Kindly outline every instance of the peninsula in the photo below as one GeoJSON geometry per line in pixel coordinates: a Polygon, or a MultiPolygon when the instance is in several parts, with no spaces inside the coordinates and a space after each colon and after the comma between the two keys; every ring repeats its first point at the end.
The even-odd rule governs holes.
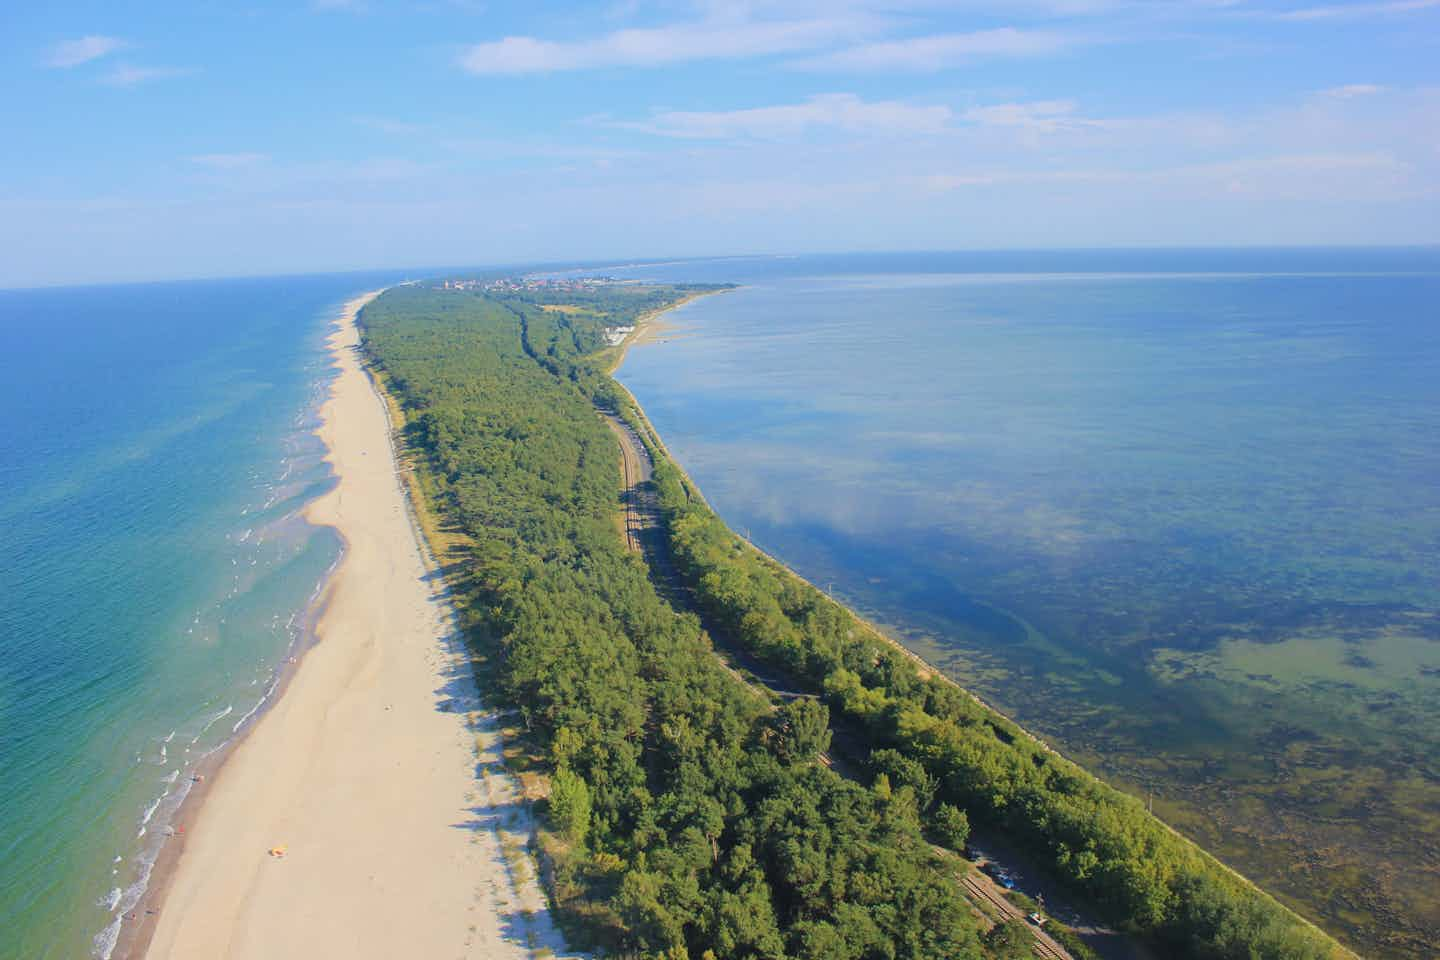
{"type": "Polygon", "coordinates": [[[522,283],[444,282],[396,288],[362,314],[365,349],[403,413],[406,441],[415,456],[414,487],[474,647],[486,696],[518,711],[510,728],[528,784],[547,798],[539,845],[553,877],[552,900],[573,944],[653,956],[944,956],[1087,955],[1084,943],[1037,940],[970,888],[976,872],[963,856],[970,818],[1004,834],[1119,929],[1173,957],[1335,958],[1349,955],[1335,942],[1149,814],[1139,801],[1108,786],[979,702],[726,528],[667,454],[631,397],[607,374],[617,360],[616,332],[701,291],[691,286],[526,281],[522,283]],[[629,437],[629,446],[624,484],[617,438],[629,437]]]}

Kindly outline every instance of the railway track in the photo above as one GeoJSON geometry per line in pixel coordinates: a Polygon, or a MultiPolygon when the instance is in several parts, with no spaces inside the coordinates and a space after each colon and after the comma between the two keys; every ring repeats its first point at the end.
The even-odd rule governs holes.
{"type": "MultiPolygon", "coordinates": [[[[961,882],[965,890],[974,900],[990,905],[1006,920],[1018,920],[1028,923],[1025,913],[1005,898],[994,884],[983,878],[978,878],[973,875],[966,875],[961,882]]],[[[1032,925],[1030,929],[1035,938],[1035,955],[1050,960],[1073,960],[1072,955],[1042,929],[1032,925]]]]}
{"type": "Polygon", "coordinates": [[[629,426],[617,418],[607,415],[604,420],[620,442],[622,454],[623,495],[625,510],[624,524],[626,545],[632,552],[645,553],[645,535],[658,529],[658,505],[653,491],[646,486],[653,476],[652,462],[640,439],[629,426]]]}
{"type": "MultiPolygon", "coordinates": [[[[672,602],[690,609],[695,608],[672,566],[664,536],[656,494],[648,485],[653,476],[653,466],[649,453],[640,438],[630,426],[612,415],[602,414],[608,426],[620,442],[622,461],[625,542],[629,550],[643,556],[651,568],[656,585],[672,602]]],[[[732,675],[761,696],[772,701],[813,696],[781,689],[782,685],[766,677],[764,666],[744,652],[733,647],[707,623],[706,628],[715,643],[720,662],[732,675]],[[731,663],[732,658],[756,678],[746,677],[731,663]]],[[[988,879],[968,875],[963,878],[962,888],[971,901],[988,903],[1005,918],[1025,920],[1025,914],[1004,898],[988,879]]],[[[1042,930],[1034,928],[1036,956],[1049,960],[1073,960],[1072,956],[1042,930]]],[[[833,751],[819,756],[819,762],[854,780],[857,772],[851,763],[842,763],[833,751]]]]}

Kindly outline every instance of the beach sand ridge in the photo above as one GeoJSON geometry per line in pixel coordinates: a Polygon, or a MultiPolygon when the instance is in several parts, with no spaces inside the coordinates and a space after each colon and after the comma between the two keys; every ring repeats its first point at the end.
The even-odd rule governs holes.
{"type": "Polygon", "coordinates": [[[483,712],[440,580],[428,574],[396,471],[385,407],[360,363],[355,316],[371,294],[348,303],[329,343],[339,368],[320,428],[339,484],[307,508],[308,520],[337,527],[347,544],[330,586],[316,638],[285,693],[229,757],[196,816],[164,898],[147,954],[150,959],[344,957],[364,959],[411,957],[506,958],[564,954],[527,853],[531,817],[503,763],[497,718],[483,712]]]}

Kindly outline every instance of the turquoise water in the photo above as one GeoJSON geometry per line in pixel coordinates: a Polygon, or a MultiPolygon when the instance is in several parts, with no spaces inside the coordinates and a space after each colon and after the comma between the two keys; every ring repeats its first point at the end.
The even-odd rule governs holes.
{"type": "Polygon", "coordinates": [[[236,733],[271,692],[277,666],[303,632],[306,607],[340,551],[335,535],[305,525],[295,512],[331,482],[313,427],[330,369],[322,341],[342,301],[384,278],[351,275],[0,292],[0,811],[0,958],[71,958],[107,954],[121,918],[142,891],[170,815],[189,788],[189,767],[236,733]]]}
{"type": "Polygon", "coordinates": [[[739,282],[744,288],[682,307],[658,341],[632,348],[620,376],[730,526],[890,628],[907,644],[1098,770],[1156,801],[1156,809],[1366,950],[1391,934],[1424,944],[1440,931],[1440,642],[1440,250],[935,255],[731,260],[605,270],[632,277],[739,282]]]}
{"type": "MultiPolygon", "coordinates": [[[[1418,956],[1440,933],[1440,577],[1440,255],[1433,251],[914,255],[710,261],[603,273],[747,284],[682,308],[662,342],[633,349],[621,375],[726,520],[1096,769],[1153,797],[1160,812],[1374,955],[1418,956]],[[1398,936],[1400,949],[1367,949],[1398,936]]],[[[330,480],[311,430],[327,377],[324,328],[345,298],[394,278],[349,275],[0,293],[0,959],[101,956],[140,889],[195,760],[224,742],[265,698],[339,545],[294,516],[330,480]]]]}

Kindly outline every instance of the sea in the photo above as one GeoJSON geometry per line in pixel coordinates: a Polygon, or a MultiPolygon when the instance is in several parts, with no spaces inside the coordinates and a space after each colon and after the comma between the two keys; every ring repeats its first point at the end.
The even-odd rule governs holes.
{"type": "MultiPolygon", "coordinates": [[[[1307,249],[912,254],[744,258],[611,265],[594,272],[620,278],[738,283],[668,314],[656,337],[633,348],[620,372],[674,452],[730,525],[1171,822],[1369,956],[1422,957],[1440,937],[1440,434],[1440,251],[1307,249]]],[[[198,762],[241,734],[273,695],[281,669],[306,639],[307,613],[341,549],[335,535],[302,522],[298,511],[332,482],[313,428],[332,371],[322,342],[343,301],[401,277],[397,272],[0,292],[0,959],[107,957],[140,897],[198,762]]]]}
{"type": "Polygon", "coordinates": [[[191,788],[196,765],[242,733],[274,695],[280,670],[306,638],[307,614],[342,548],[333,530],[311,527],[298,516],[303,506],[333,483],[314,429],[332,370],[323,342],[344,301],[399,276],[343,275],[0,291],[0,958],[107,958],[146,888],[156,855],[171,833],[170,819],[191,788]]]}
{"type": "Polygon", "coordinates": [[[1159,814],[1368,955],[1421,957],[1440,935],[1440,248],[1001,252],[744,258],[615,265],[596,272],[618,278],[739,283],[668,314],[654,337],[633,347],[619,372],[675,455],[730,526],[872,620],[1035,733],[1151,805],[1159,814]]]}

